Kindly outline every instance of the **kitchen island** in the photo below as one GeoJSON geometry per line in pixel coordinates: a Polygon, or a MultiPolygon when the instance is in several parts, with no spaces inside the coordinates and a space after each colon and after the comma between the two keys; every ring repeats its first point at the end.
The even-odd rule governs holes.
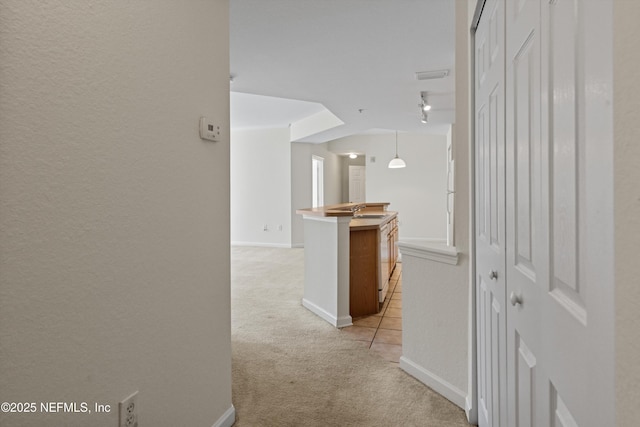
{"type": "Polygon", "coordinates": [[[349,203],[298,210],[297,213],[303,215],[305,239],[305,278],[304,293],[302,305],[336,327],[344,327],[352,324],[352,318],[377,313],[385,299],[389,278],[395,266],[397,258],[397,213],[386,210],[390,203],[371,203],[349,203]]]}

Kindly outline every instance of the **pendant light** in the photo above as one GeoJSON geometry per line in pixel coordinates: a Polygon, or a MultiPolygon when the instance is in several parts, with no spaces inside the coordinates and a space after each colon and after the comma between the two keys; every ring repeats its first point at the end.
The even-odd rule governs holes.
{"type": "Polygon", "coordinates": [[[396,130],[396,154],[394,158],[389,162],[388,167],[389,168],[402,168],[406,167],[406,165],[405,161],[398,157],[398,133],[396,130]]]}

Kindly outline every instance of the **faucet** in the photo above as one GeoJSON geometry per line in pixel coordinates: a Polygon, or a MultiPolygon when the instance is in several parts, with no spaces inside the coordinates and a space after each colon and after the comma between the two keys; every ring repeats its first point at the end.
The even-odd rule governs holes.
{"type": "Polygon", "coordinates": [[[351,210],[353,214],[353,216],[357,216],[357,215],[360,211],[366,207],[366,205],[362,204],[357,204],[351,208],[351,210]]]}

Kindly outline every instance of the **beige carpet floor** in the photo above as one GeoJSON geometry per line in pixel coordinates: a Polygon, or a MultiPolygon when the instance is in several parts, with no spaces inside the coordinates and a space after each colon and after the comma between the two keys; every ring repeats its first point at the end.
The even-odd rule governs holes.
{"type": "Polygon", "coordinates": [[[304,270],[303,249],[287,249],[232,247],[232,286],[233,403],[237,412],[236,427],[259,426],[320,426],[324,427],[335,426],[436,426],[441,427],[468,426],[464,412],[459,408],[401,370],[398,365],[384,360],[307,310],[301,304],[304,270]]]}

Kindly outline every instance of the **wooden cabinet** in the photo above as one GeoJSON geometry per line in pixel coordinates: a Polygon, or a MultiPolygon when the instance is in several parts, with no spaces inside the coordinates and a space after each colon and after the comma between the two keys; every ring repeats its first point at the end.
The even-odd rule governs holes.
{"type": "Polygon", "coordinates": [[[356,230],[352,229],[350,232],[350,280],[350,314],[353,318],[376,313],[379,311],[378,291],[380,246],[379,243],[379,229],[356,230]]]}
{"type": "Polygon", "coordinates": [[[393,218],[387,221],[383,221],[375,226],[357,227],[351,227],[350,232],[350,314],[353,318],[378,313],[385,298],[390,277],[395,267],[398,255],[397,239],[398,235],[397,220],[394,214],[393,218]]]}
{"type": "Polygon", "coordinates": [[[389,222],[388,243],[388,260],[389,266],[388,270],[389,277],[391,277],[397,262],[399,252],[398,245],[398,222],[396,217],[389,222]]]}

